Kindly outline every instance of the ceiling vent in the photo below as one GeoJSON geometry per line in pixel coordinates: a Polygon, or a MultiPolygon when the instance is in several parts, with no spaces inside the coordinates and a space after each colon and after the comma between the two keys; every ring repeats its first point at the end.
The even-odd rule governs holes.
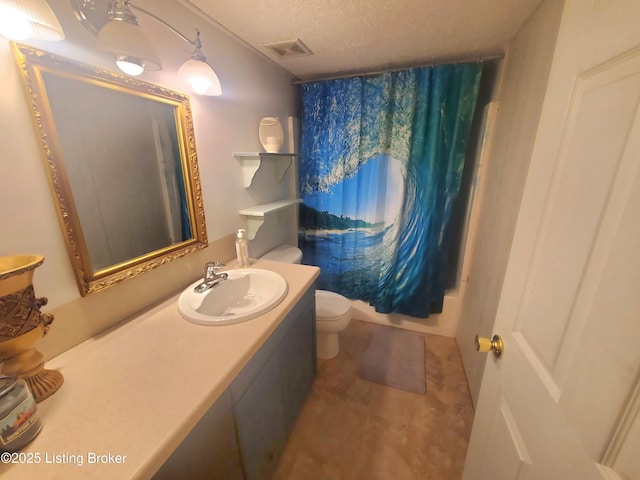
{"type": "Polygon", "coordinates": [[[280,41],[276,42],[266,43],[262,45],[270,49],[282,58],[287,58],[311,55],[313,54],[309,48],[299,39],[294,40],[280,41]]]}

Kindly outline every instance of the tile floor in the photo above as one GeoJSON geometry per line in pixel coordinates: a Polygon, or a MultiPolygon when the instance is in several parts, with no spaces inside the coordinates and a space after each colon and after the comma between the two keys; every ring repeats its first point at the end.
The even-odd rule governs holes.
{"type": "Polygon", "coordinates": [[[280,462],[275,478],[283,480],[460,480],[473,419],[473,409],[463,368],[455,339],[418,333],[425,338],[427,389],[425,396],[374,383],[357,377],[360,360],[367,346],[371,330],[375,328],[389,328],[353,319],[346,330],[340,334],[341,352],[335,359],[318,361],[318,373],[280,462]]]}

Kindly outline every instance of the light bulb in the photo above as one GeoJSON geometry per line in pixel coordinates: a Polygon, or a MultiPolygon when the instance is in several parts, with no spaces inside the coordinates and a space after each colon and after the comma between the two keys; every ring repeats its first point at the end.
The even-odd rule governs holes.
{"type": "Polygon", "coordinates": [[[60,40],[64,39],[64,34],[57,18],[45,0],[31,0],[27,1],[23,0],[19,1],[15,0],[0,0],[0,35],[3,35],[13,40],[21,41],[29,39],[52,41],[60,40]]]}
{"type": "Polygon", "coordinates": [[[200,78],[197,78],[190,81],[191,87],[195,93],[202,95],[206,93],[210,86],[208,82],[204,79],[200,78]]]}
{"type": "Polygon", "coordinates": [[[0,34],[12,40],[22,41],[33,35],[33,28],[28,20],[24,16],[10,8],[4,9],[4,8],[0,10],[0,34]]]}
{"type": "Polygon", "coordinates": [[[133,76],[137,76],[141,75],[144,71],[144,64],[141,60],[130,57],[124,56],[118,56],[116,60],[116,64],[121,71],[128,75],[133,76]]]}
{"type": "Polygon", "coordinates": [[[178,70],[177,75],[181,82],[189,85],[196,94],[215,96],[221,95],[222,92],[219,80],[212,68],[204,61],[193,58],[189,58],[178,70]]]}

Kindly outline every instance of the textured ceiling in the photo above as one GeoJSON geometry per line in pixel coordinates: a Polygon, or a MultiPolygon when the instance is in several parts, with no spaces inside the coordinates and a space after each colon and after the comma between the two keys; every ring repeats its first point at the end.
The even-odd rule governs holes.
{"type": "Polygon", "coordinates": [[[509,41],[542,0],[241,0],[182,0],[197,9],[301,80],[306,80],[397,68],[407,66],[500,55],[509,41]],[[300,38],[314,54],[310,56],[281,58],[262,44],[300,38]]]}

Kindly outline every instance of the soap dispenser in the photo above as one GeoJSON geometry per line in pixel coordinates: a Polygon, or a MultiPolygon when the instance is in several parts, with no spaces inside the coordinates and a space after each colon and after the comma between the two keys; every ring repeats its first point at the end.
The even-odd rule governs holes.
{"type": "Polygon", "coordinates": [[[244,268],[248,268],[250,265],[248,249],[248,241],[245,229],[238,229],[237,231],[235,243],[238,263],[240,267],[244,268]]]}

